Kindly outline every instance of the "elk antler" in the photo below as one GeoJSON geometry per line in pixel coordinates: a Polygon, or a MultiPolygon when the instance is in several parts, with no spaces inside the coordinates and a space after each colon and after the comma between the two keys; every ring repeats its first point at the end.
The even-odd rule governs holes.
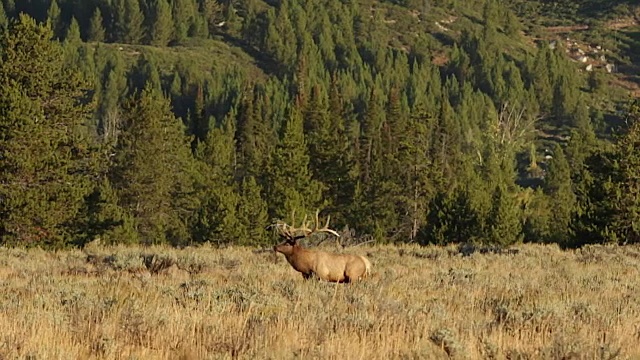
{"type": "Polygon", "coordinates": [[[290,241],[294,241],[303,238],[307,237],[315,233],[326,232],[334,235],[338,237],[340,236],[338,232],[329,228],[330,215],[327,218],[326,224],[320,229],[319,216],[319,210],[316,210],[315,223],[313,228],[309,228],[309,225],[307,221],[307,214],[304,218],[300,227],[295,227],[295,211],[293,211],[291,217],[293,226],[278,220],[275,224],[271,225],[278,230],[280,236],[290,241]]]}
{"type": "Polygon", "coordinates": [[[336,237],[340,237],[340,234],[336,231],[329,228],[330,216],[328,214],[327,219],[325,224],[323,228],[319,228],[319,210],[316,210],[315,220],[315,224],[313,229],[309,235],[312,233],[326,232],[335,235],[336,237]]]}

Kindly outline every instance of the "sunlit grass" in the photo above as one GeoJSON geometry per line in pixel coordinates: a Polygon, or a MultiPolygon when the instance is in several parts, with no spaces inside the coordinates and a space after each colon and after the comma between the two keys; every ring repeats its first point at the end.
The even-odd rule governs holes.
{"type": "Polygon", "coordinates": [[[0,249],[0,359],[218,359],[222,358],[423,359],[453,358],[460,359],[640,359],[640,248],[594,247],[566,253],[553,246],[524,245],[516,255],[480,254],[461,256],[455,248],[405,246],[357,247],[348,251],[369,256],[374,266],[374,276],[364,282],[348,285],[306,281],[281,258],[271,253],[256,254],[249,248],[214,249],[208,246],[188,249],[125,247],[88,249],[53,253],[39,250],[0,249]]]}

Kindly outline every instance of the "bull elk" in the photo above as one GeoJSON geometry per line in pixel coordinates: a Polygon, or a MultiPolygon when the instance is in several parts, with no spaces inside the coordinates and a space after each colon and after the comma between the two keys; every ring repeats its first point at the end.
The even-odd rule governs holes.
{"type": "Polygon", "coordinates": [[[324,227],[320,228],[318,212],[315,214],[315,225],[310,229],[306,215],[300,227],[294,227],[295,223],[294,214],[292,216],[292,226],[280,221],[272,225],[277,230],[279,237],[285,238],[283,242],[273,247],[274,251],[282,253],[293,268],[302,274],[304,279],[309,279],[314,275],[323,280],[331,282],[346,283],[362,279],[371,274],[371,264],[368,259],[363,256],[348,254],[339,254],[305,249],[297,241],[313,234],[322,232],[340,236],[336,231],[329,228],[329,216],[324,227]]]}

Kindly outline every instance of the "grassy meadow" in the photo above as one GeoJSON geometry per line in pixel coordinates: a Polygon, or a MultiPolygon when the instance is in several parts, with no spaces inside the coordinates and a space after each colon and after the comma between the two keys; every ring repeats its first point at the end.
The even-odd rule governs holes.
{"type": "Polygon", "coordinates": [[[53,252],[39,250],[0,249],[0,359],[293,359],[640,359],[640,248],[596,246],[565,252],[554,246],[520,245],[516,254],[484,254],[460,255],[456,248],[405,246],[352,247],[344,251],[367,255],[374,265],[374,275],[365,282],[343,285],[303,280],[282,257],[269,252],[256,253],[250,248],[216,249],[208,246],[179,249],[160,247],[93,247],[89,249],[53,252]]]}

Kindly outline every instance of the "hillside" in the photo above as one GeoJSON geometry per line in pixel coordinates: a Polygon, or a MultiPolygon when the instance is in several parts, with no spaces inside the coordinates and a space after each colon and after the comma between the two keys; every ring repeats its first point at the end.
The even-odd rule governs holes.
{"type": "Polygon", "coordinates": [[[0,75],[5,81],[2,127],[3,178],[0,238],[3,244],[57,246],[81,245],[98,237],[109,243],[256,244],[271,241],[263,227],[272,219],[288,219],[293,212],[331,214],[337,226],[360,241],[438,243],[473,241],[507,246],[521,241],[554,242],[566,247],[605,242],[639,242],[634,225],[637,202],[633,172],[640,168],[634,154],[639,93],[640,37],[638,5],[630,1],[538,1],[458,0],[332,1],[98,0],[79,3],[69,0],[2,1],[0,20],[2,32],[0,75]]]}

